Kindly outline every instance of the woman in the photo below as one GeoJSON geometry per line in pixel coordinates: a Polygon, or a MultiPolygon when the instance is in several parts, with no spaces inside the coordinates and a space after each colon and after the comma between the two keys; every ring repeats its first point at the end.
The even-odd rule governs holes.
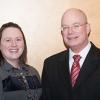
{"type": "Polygon", "coordinates": [[[20,26],[15,23],[10,22],[2,25],[0,29],[0,100],[38,100],[41,94],[40,79],[38,72],[34,68],[29,65],[26,64],[27,56],[27,47],[25,37],[23,32],[20,26]]]}

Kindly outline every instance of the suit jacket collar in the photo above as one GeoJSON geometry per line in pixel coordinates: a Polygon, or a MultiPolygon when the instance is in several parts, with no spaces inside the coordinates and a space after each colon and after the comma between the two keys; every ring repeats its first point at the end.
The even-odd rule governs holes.
{"type": "MultiPolygon", "coordinates": [[[[92,42],[91,45],[92,43],[91,48],[83,64],[78,77],[76,81],[76,83],[73,89],[74,90],[75,90],[80,86],[83,84],[84,84],[84,83],[88,78],[92,76],[93,72],[95,72],[95,70],[99,67],[100,63],[100,49],[99,49],[96,47],[95,46],[92,42]]],[[[62,78],[64,82],[64,86],[69,87],[71,87],[71,81],[69,69],[69,49],[63,52],[62,53],[60,58],[59,56],[59,60],[60,64],[59,62],[59,67],[58,67],[60,71],[60,75],[62,78]]]]}
{"type": "MultiPolygon", "coordinates": [[[[73,91],[78,89],[77,88],[86,82],[87,79],[92,76],[93,72],[95,72],[99,66],[100,64],[100,49],[97,48],[97,46],[96,48],[94,44],[90,43],[92,44],[91,47],[91,48],[83,64],[78,77],[76,81],[76,83],[73,89],[73,91]]],[[[58,65],[59,75],[61,78],[60,82],[61,80],[64,82],[61,82],[63,86],[64,84],[65,88],[69,88],[70,91],[71,89],[71,81],[69,69],[69,49],[65,51],[64,51],[59,54],[58,65]]]]}
{"type": "Polygon", "coordinates": [[[92,76],[93,72],[95,72],[95,70],[99,67],[100,63],[100,50],[92,44],[91,48],[85,60],[81,69],[78,77],[76,81],[76,83],[74,87],[74,89],[75,89],[81,85],[84,84],[84,83],[88,78],[92,76]]]}

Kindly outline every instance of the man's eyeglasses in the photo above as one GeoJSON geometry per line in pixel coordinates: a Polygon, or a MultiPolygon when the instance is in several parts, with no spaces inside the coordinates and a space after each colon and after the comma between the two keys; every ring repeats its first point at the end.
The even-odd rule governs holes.
{"type": "Polygon", "coordinates": [[[80,29],[80,27],[86,25],[88,23],[84,23],[84,24],[79,25],[81,24],[77,24],[70,26],[65,25],[61,27],[61,31],[64,32],[69,30],[70,27],[73,31],[76,31],[80,29]]]}

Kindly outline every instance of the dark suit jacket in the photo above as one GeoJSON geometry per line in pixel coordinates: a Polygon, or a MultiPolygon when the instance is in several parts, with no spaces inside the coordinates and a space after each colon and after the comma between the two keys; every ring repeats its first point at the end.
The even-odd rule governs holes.
{"type": "Polygon", "coordinates": [[[70,75],[69,70],[69,50],[61,52],[61,53],[54,55],[50,57],[45,60],[44,65],[42,76],[42,83],[43,91],[42,95],[41,100],[100,100],[100,49],[99,49],[92,44],[91,48],[86,58],[80,71],[80,73],[78,77],[74,88],[71,87],[70,75]]]}

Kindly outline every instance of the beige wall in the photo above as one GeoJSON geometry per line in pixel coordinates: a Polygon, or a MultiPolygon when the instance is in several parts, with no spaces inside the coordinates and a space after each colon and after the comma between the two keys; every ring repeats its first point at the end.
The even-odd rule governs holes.
{"type": "Polygon", "coordinates": [[[80,8],[84,10],[88,16],[90,24],[91,24],[92,30],[90,37],[90,40],[94,42],[99,48],[100,46],[100,32],[99,34],[100,24],[100,1],[98,0],[0,0],[0,26],[4,23],[11,21],[18,23],[22,28],[25,33],[26,38],[28,47],[28,63],[36,68],[39,72],[41,74],[43,66],[43,62],[45,58],[51,55],[59,52],[65,49],[64,44],[63,46],[62,38],[60,32],[60,20],[63,13],[67,8],[74,7],[80,8]]]}

